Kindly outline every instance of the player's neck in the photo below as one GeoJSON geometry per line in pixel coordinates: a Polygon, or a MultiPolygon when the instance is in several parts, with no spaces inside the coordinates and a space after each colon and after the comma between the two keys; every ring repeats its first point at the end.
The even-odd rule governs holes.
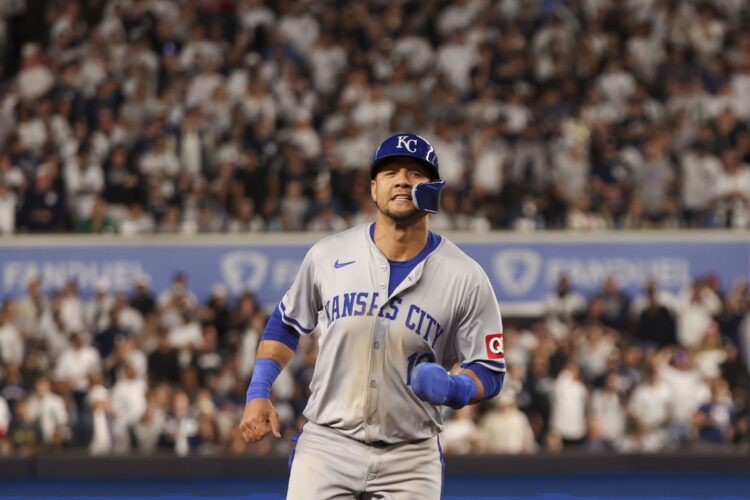
{"type": "Polygon", "coordinates": [[[408,224],[400,224],[387,217],[378,214],[375,221],[374,240],[376,245],[389,260],[400,261],[408,260],[414,257],[422,251],[427,243],[428,233],[427,216],[423,217],[408,224]]]}

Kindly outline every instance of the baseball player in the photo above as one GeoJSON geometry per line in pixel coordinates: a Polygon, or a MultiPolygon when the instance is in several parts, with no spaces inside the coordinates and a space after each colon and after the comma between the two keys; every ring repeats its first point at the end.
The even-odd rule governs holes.
{"type": "Polygon", "coordinates": [[[300,336],[319,328],[319,352],[311,385],[311,395],[304,412],[307,421],[295,447],[288,490],[288,499],[365,498],[440,498],[442,483],[442,454],[437,436],[442,429],[442,404],[456,409],[496,395],[502,387],[505,370],[501,316],[492,286],[482,268],[450,241],[428,230],[428,213],[437,212],[441,186],[436,153],[423,137],[408,132],[387,138],[376,151],[371,170],[371,196],[378,209],[375,221],[320,240],[309,250],[294,281],[267,323],[259,348],[240,428],[245,441],[257,442],[270,432],[280,438],[279,417],[269,398],[272,384],[294,353],[300,336]],[[460,374],[446,371],[460,363],[460,374]]]}

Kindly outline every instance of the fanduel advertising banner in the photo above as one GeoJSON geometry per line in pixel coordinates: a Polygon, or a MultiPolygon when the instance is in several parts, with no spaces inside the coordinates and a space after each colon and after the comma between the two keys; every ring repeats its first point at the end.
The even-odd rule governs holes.
{"type": "Polygon", "coordinates": [[[693,278],[713,273],[719,276],[724,287],[728,287],[739,277],[749,277],[750,244],[743,242],[709,242],[673,241],[669,242],[583,242],[571,243],[551,242],[523,244],[483,244],[465,245],[465,250],[477,260],[489,274],[500,303],[522,306],[534,310],[539,308],[544,297],[553,290],[561,274],[566,274],[571,278],[574,288],[588,297],[599,292],[606,276],[614,275],[622,288],[632,295],[639,295],[648,276],[655,278],[662,288],[676,293],[684,289],[693,278]]]}
{"type": "Polygon", "coordinates": [[[0,267],[3,290],[6,295],[18,296],[24,292],[28,278],[35,275],[41,277],[44,290],[50,291],[61,287],[70,280],[76,280],[85,296],[90,294],[97,281],[104,280],[114,292],[130,292],[138,275],[146,275],[151,279],[151,289],[157,292],[169,287],[175,272],[181,271],[187,275],[189,288],[203,299],[215,284],[224,284],[234,296],[246,290],[254,291],[265,304],[278,301],[292,281],[309,245],[302,245],[146,245],[112,246],[108,245],[8,247],[0,248],[0,267]]]}
{"type": "MultiPolygon", "coordinates": [[[[189,288],[204,299],[215,284],[224,284],[233,295],[252,290],[264,304],[273,305],[279,300],[290,284],[306,251],[313,242],[297,243],[230,243],[222,244],[109,242],[105,243],[57,244],[52,240],[47,244],[11,245],[0,247],[0,276],[4,295],[21,296],[29,276],[40,275],[45,291],[61,288],[68,280],[77,280],[84,295],[89,295],[95,283],[100,280],[106,281],[112,291],[130,292],[138,275],[148,275],[155,293],[169,287],[174,272],[181,271],[188,275],[189,288]]],[[[606,275],[614,274],[623,288],[632,294],[639,293],[645,279],[652,275],[667,291],[680,292],[693,277],[716,273],[726,288],[738,277],[750,277],[750,243],[743,241],[701,241],[697,238],[634,242],[626,241],[581,241],[579,236],[575,241],[566,239],[524,242],[456,242],[485,269],[503,306],[509,310],[538,310],[544,298],[554,287],[561,273],[569,274],[576,289],[586,295],[597,293],[606,275]]]]}

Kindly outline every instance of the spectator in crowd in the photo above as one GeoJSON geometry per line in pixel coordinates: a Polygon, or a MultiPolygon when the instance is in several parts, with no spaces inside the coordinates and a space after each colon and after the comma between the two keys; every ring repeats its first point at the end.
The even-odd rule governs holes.
{"type": "Polygon", "coordinates": [[[79,422],[79,443],[86,447],[91,455],[102,455],[109,454],[114,451],[115,439],[114,419],[115,414],[110,401],[110,391],[101,385],[97,384],[92,386],[87,397],[88,406],[79,422]]]}
{"type": "Polygon", "coordinates": [[[720,177],[722,167],[720,161],[711,151],[711,132],[709,128],[705,127],[699,131],[691,147],[681,157],[681,202],[685,224],[689,227],[704,227],[710,224],[710,216],[711,204],[713,196],[711,190],[705,187],[710,186],[716,186],[720,177]]]}
{"type": "Polygon", "coordinates": [[[605,278],[602,292],[597,296],[597,300],[601,300],[603,309],[601,319],[605,325],[619,331],[627,331],[629,327],[630,301],[629,296],[620,289],[615,275],[609,275],[605,278]]]}
{"type": "Polygon", "coordinates": [[[139,312],[143,317],[147,317],[156,310],[156,299],[149,289],[150,283],[150,278],[144,274],[139,274],[135,279],[135,288],[133,293],[130,298],[130,306],[139,312]]]}
{"type": "Polygon", "coordinates": [[[733,392],[738,390],[743,395],[750,392],[750,373],[745,365],[739,357],[739,353],[737,347],[730,341],[726,341],[724,345],[725,353],[724,360],[720,366],[721,378],[729,383],[730,388],[733,392]]]}
{"type": "Polygon", "coordinates": [[[577,365],[570,363],[560,372],[554,383],[551,396],[550,428],[561,436],[564,446],[578,447],[584,444],[587,434],[587,420],[588,390],[581,380],[580,372],[577,365]]]}
{"type": "Polygon", "coordinates": [[[179,456],[187,455],[192,450],[196,449],[201,444],[201,438],[199,430],[199,423],[190,405],[190,401],[187,394],[181,391],[174,393],[171,410],[167,415],[160,439],[160,446],[164,448],[169,449],[179,456]]]}
{"type": "Polygon", "coordinates": [[[161,329],[158,333],[158,343],[156,348],[151,353],[148,358],[148,371],[150,380],[152,384],[164,381],[175,384],[179,382],[180,372],[180,364],[177,351],[172,345],[169,338],[169,333],[165,329],[161,329]]]}
{"type": "Polygon", "coordinates": [[[700,443],[715,444],[719,445],[729,443],[733,440],[735,430],[733,425],[736,419],[728,384],[724,380],[717,379],[711,385],[711,396],[709,401],[701,405],[693,418],[693,425],[697,432],[700,443]]]}
{"type": "Polygon", "coordinates": [[[642,342],[647,343],[654,344],[661,348],[674,344],[676,342],[675,319],[673,314],[659,299],[655,284],[651,282],[647,284],[646,290],[645,305],[643,306],[635,326],[635,337],[642,342]]]}
{"type": "Polygon", "coordinates": [[[209,387],[213,386],[213,381],[219,372],[223,361],[219,347],[219,337],[217,329],[211,325],[205,325],[202,330],[202,340],[195,350],[192,361],[192,365],[197,369],[201,387],[209,387]]]}
{"type": "Polygon", "coordinates": [[[131,441],[133,449],[139,453],[148,454],[153,454],[157,449],[161,433],[164,426],[165,417],[164,412],[159,409],[151,396],[148,400],[146,407],[141,417],[131,428],[131,441]]]}
{"type": "Polygon", "coordinates": [[[76,406],[79,411],[83,410],[90,383],[89,377],[100,370],[101,360],[99,353],[94,347],[86,343],[81,334],[75,332],[70,335],[70,345],[62,350],[55,366],[54,375],[55,381],[63,385],[67,391],[71,391],[76,402],[76,406]]]}
{"type": "Polygon", "coordinates": [[[86,327],[92,332],[97,333],[105,330],[110,326],[111,316],[110,312],[114,304],[114,299],[109,292],[109,281],[105,278],[98,278],[94,284],[94,295],[84,306],[84,319],[86,327]]]}
{"type": "Polygon", "coordinates": [[[510,388],[506,388],[502,393],[492,400],[493,407],[483,415],[479,423],[478,451],[482,453],[503,453],[508,454],[531,453],[537,450],[537,444],[535,440],[533,431],[526,415],[518,409],[516,402],[516,393],[510,388]]]}
{"type": "Polygon", "coordinates": [[[11,417],[16,414],[16,404],[21,401],[27,398],[29,391],[29,387],[22,378],[22,374],[18,365],[10,364],[4,364],[2,368],[3,379],[0,391],[0,395],[5,401],[11,411],[11,417]]]}
{"type": "Polygon", "coordinates": [[[13,307],[13,300],[6,300],[3,304],[0,310],[0,365],[5,364],[14,364],[18,366],[22,363],[24,355],[24,345],[23,338],[21,333],[12,321],[11,315],[11,311],[13,307]]]}
{"type": "Polygon", "coordinates": [[[115,417],[113,423],[113,436],[115,440],[114,450],[119,451],[127,451],[130,446],[130,432],[133,427],[141,418],[146,411],[147,403],[146,397],[147,387],[146,380],[138,377],[136,370],[128,363],[123,366],[122,374],[112,386],[111,400],[112,410],[115,417]]]}
{"type": "Polygon", "coordinates": [[[695,280],[688,293],[684,294],[678,310],[677,327],[677,340],[680,345],[689,348],[697,348],[702,342],[712,320],[712,316],[719,313],[721,306],[721,301],[711,289],[701,280],[695,280]]]}
{"type": "Polygon", "coordinates": [[[127,332],[119,325],[118,318],[118,310],[113,307],[107,312],[109,317],[106,323],[106,327],[102,330],[95,332],[92,343],[97,349],[104,368],[110,366],[112,362],[110,358],[115,350],[115,347],[119,340],[126,336],[127,332]]]}
{"type": "Polygon", "coordinates": [[[121,337],[117,343],[114,351],[105,363],[104,368],[105,379],[109,381],[124,379],[126,368],[131,368],[134,372],[136,378],[142,380],[147,380],[148,360],[146,353],[136,345],[136,339],[141,332],[141,330],[134,332],[132,336],[121,337]]]}
{"type": "Polygon", "coordinates": [[[135,236],[154,232],[156,225],[153,218],[150,213],[144,211],[144,206],[136,201],[130,205],[127,213],[119,224],[121,234],[128,236],[135,236]]]}
{"type": "Polygon", "coordinates": [[[647,369],[645,380],[634,389],[628,404],[628,414],[632,419],[628,433],[630,437],[623,445],[623,449],[630,449],[642,451],[656,451],[665,447],[667,443],[666,426],[670,423],[671,411],[671,397],[668,386],[662,382],[659,373],[654,367],[647,369]]]}
{"type": "Polygon", "coordinates": [[[16,230],[16,213],[18,209],[18,198],[14,192],[8,187],[5,180],[0,179],[0,235],[13,234],[16,230]]]}
{"type": "Polygon", "coordinates": [[[107,204],[105,200],[101,198],[97,198],[93,203],[91,210],[90,216],[84,218],[76,225],[76,231],[80,233],[109,234],[117,234],[117,226],[113,218],[107,215],[107,204]]]}
{"type": "Polygon", "coordinates": [[[19,210],[18,221],[20,228],[32,232],[58,232],[62,227],[65,214],[64,196],[56,184],[57,173],[52,165],[41,165],[32,184],[24,194],[23,203],[19,210]]]}
{"type": "Polygon", "coordinates": [[[8,440],[13,451],[20,456],[27,456],[35,454],[42,449],[43,441],[42,431],[38,420],[32,416],[28,400],[22,399],[15,404],[14,415],[8,433],[8,440]]]}
{"type": "Polygon", "coordinates": [[[209,325],[215,327],[220,343],[225,344],[226,340],[224,340],[230,329],[231,315],[228,290],[224,285],[218,284],[213,287],[211,291],[211,295],[208,300],[204,305],[201,312],[201,320],[204,325],[209,325]]]}
{"type": "MultiPolygon", "coordinates": [[[[584,373],[587,379],[591,381],[597,381],[603,378],[606,374],[610,358],[616,354],[615,340],[612,330],[606,329],[597,324],[591,324],[583,328],[575,330],[575,339],[574,341],[577,346],[576,359],[577,364],[584,373]]],[[[593,300],[592,305],[596,303],[596,299],[593,300]]]]}
{"type": "Polygon", "coordinates": [[[720,377],[720,366],[726,359],[726,353],[722,345],[718,323],[712,320],[707,329],[706,334],[701,345],[695,352],[695,364],[697,369],[701,374],[704,380],[713,380],[720,377]]]}
{"type": "Polygon", "coordinates": [[[32,274],[26,278],[27,293],[20,298],[18,302],[18,312],[20,324],[19,326],[21,330],[34,333],[39,332],[39,323],[42,318],[48,311],[48,300],[43,294],[41,281],[38,275],[32,274]]]}
{"type": "Polygon", "coordinates": [[[447,422],[441,436],[441,445],[445,453],[460,455],[464,455],[469,454],[476,450],[479,443],[479,439],[477,425],[475,421],[474,411],[468,411],[469,407],[467,406],[456,411],[449,422],[447,422]]]}
{"type": "Polygon", "coordinates": [[[78,284],[75,280],[69,280],[64,289],[63,294],[59,308],[59,313],[66,331],[83,331],[86,326],[84,319],[84,302],[80,296],[78,284]]]}
{"type": "Polygon", "coordinates": [[[548,328],[556,337],[561,338],[567,336],[569,328],[576,316],[582,313],[586,306],[586,301],[583,295],[573,290],[570,278],[567,274],[562,274],[558,279],[556,291],[548,295],[545,300],[545,312],[547,319],[548,328]]]}
{"type": "Polygon", "coordinates": [[[11,415],[9,407],[4,398],[0,395],[0,455],[7,455],[10,451],[10,446],[7,440],[8,433],[11,421],[11,415]]]}
{"type": "Polygon", "coordinates": [[[589,413],[592,418],[596,417],[601,428],[601,438],[604,446],[611,450],[617,449],[625,433],[626,413],[623,402],[623,396],[621,392],[621,381],[619,375],[615,372],[609,372],[604,379],[603,387],[594,390],[591,395],[589,413]]]}
{"type": "Polygon", "coordinates": [[[670,351],[661,351],[656,359],[656,367],[669,390],[670,398],[670,408],[671,424],[669,428],[671,438],[681,445],[687,439],[693,417],[698,408],[709,400],[710,394],[709,388],[704,379],[696,367],[693,355],[688,351],[678,347],[670,355],[670,351]]]}
{"type": "Polygon", "coordinates": [[[524,380],[523,393],[518,397],[522,403],[520,407],[528,416],[538,442],[542,442],[548,431],[551,408],[551,393],[554,382],[554,378],[550,372],[550,362],[549,357],[536,350],[531,357],[527,376],[524,380]]]}
{"type": "Polygon", "coordinates": [[[55,448],[60,448],[70,439],[69,432],[69,415],[65,400],[57,394],[52,392],[50,381],[44,377],[40,377],[35,383],[33,395],[28,399],[29,411],[32,417],[39,422],[42,433],[43,442],[48,446],[55,448]]]}

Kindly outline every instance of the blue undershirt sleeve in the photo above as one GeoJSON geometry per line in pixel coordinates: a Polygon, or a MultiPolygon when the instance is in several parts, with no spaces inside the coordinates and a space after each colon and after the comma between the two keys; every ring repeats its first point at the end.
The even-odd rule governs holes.
{"type": "Polygon", "coordinates": [[[504,380],[505,373],[491,370],[480,363],[474,362],[462,367],[465,369],[469,369],[475,374],[482,384],[484,391],[483,399],[488,399],[497,395],[502,388],[504,380]]]}
{"type": "Polygon", "coordinates": [[[297,349],[300,337],[300,333],[296,331],[293,327],[289,326],[282,321],[281,313],[278,307],[277,307],[269,318],[265,327],[261,340],[272,340],[280,342],[284,344],[294,351],[297,349]]]}

